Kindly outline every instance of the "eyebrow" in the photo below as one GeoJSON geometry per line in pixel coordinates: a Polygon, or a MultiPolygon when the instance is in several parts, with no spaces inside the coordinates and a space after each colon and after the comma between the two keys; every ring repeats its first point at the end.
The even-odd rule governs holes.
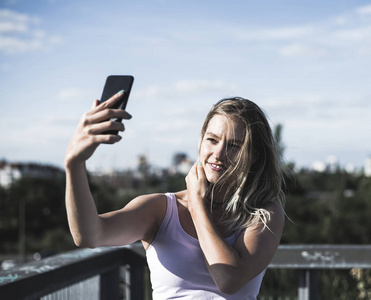
{"type": "MultiPolygon", "coordinates": [[[[210,136],[214,138],[220,139],[220,137],[216,134],[211,132],[207,132],[206,131],[205,136],[207,135],[210,136]]],[[[233,141],[233,143],[242,144],[243,144],[243,140],[236,139],[233,139],[228,141],[229,142],[233,141]]]]}

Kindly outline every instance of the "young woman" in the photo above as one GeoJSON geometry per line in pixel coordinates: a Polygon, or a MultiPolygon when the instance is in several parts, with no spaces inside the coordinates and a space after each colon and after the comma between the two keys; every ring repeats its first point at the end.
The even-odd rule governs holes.
{"type": "Polygon", "coordinates": [[[101,143],[113,144],[122,139],[117,135],[101,134],[107,130],[124,131],[124,124],[105,120],[113,118],[130,119],[130,115],[124,111],[110,108],[122,96],[121,92],[102,104],[97,101],[92,109],[84,115],[68,147],[65,160],[67,178],[66,191],[66,204],[70,229],[76,245],[80,247],[92,247],[125,245],[141,240],[145,249],[150,270],[154,299],[256,299],[265,270],[278,247],[284,224],[282,181],[279,156],[270,127],[262,110],[251,101],[241,98],[223,99],[212,107],[202,127],[198,161],[194,164],[186,178],[187,189],[174,193],[145,195],[137,197],[122,209],[104,214],[98,214],[89,187],[85,166],[85,162],[101,143]]]}

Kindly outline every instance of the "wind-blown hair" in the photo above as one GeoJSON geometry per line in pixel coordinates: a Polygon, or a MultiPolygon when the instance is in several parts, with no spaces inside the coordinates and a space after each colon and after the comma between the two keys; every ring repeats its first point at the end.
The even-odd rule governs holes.
{"type": "MultiPolygon", "coordinates": [[[[212,107],[205,120],[201,132],[201,141],[199,147],[199,152],[210,121],[215,115],[220,115],[225,116],[234,121],[243,124],[245,131],[243,144],[233,160],[227,163],[228,167],[221,177],[215,183],[210,185],[207,196],[212,204],[219,191],[226,191],[222,200],[225,213],[223,219],[224,223],[230,232],[238,230],[242,230],[247,227],[262,222],[265,226],[270,217],[270,213],[266,208],[269,203],[275,202],[284,207],[283,178],[283,172],[281,166],[281,155],[264,112],[252,101],[238,97],[234,97],[221,100],[212,107]]],[[[228,160],[228,152],[225,159],[228,160]]]]}

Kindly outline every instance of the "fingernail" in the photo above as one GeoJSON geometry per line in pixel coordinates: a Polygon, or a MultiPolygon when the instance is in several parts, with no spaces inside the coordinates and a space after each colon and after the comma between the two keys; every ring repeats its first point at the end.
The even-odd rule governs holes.
{"type": "Polygon", "coordinates": [[[131,119],[132,117],[132,115],[127,112],[126,112],[129,118],[131,119]]]}
{"type": "Polygon", "coordinates": [[[117,94],[118,95],[122,95],[124,92],[124,90],[120,90],[117,94]]]}
{"type": "Polygon", "coordinates": [[[200,162],[199,160],[198,165],[200,165],[201,167],[202,163],[201,160],[200,162]]]}

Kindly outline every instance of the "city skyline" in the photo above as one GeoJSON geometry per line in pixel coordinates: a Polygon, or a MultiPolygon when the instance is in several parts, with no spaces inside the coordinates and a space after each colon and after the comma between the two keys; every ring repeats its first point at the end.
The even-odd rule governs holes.
{"type": "Polygon", "coordinates": [[[89,169],[135,167],[138,155],[145,154],[154,166],[164,167],[170,165],[174,154],[184,152],[192,159],[197,160],[197,143],[203,120],[212,104],[224,97],[239,96],[251,99],[265,110],[273,127],[282,123],[286,161],[292,161],[303,167],[309,167],[332,156],[336,156],[342,167],[351,164],[360,169],[371,154],[371,106],[369,85],[371,61],[371,5],[364,1],[259,1],[205,1],[201,3],[194,1],[142,1],[138,3],[123,1],[112,1],[109,6],[98,1],[74,1],[42,0],[36,5],[24,0],[11,0],[0,3],[0,87],[2,140],[0,144],[0,158],[11,162],[22,161],[30,162],[34,161],[63,167],[64,152],[81,116],[101,94],[105,78],[112,74],[130,74],[136,77],[127,109],[133,115],[133,119],[125,123],[126,128],[121,142],[113,146],[102,145],[88,164],[89,169]]]}

